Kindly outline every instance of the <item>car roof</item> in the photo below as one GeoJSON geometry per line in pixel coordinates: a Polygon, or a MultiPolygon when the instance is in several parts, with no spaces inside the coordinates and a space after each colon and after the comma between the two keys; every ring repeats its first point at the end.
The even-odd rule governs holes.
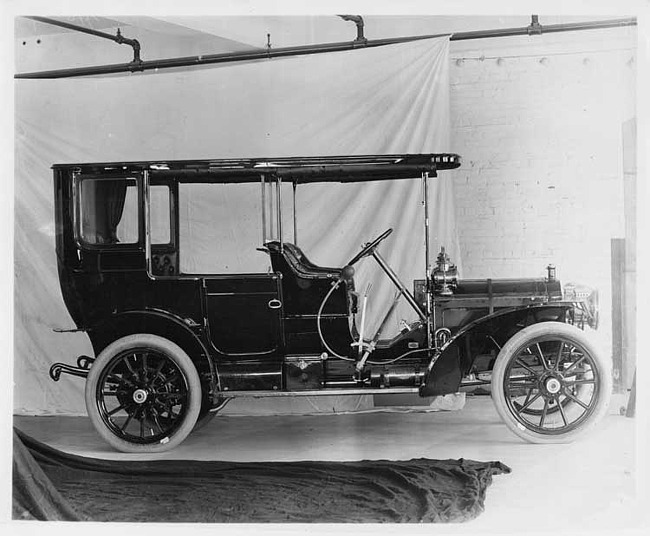
{"type": "Polygon", "coordinates": [[[460,156],[452,153],[429,153],[427,154],[409,154],[337,156],[295,157],[238,159],[152,161],[97,163],[55,164],[52,169],[72,169],[84,175],[111,176],[149,171],[151,177],[169,177],[184,182],[232,183],[259,182],[263,176],[269,180],[279,180],[296,183],[329,182],[357,182],[413,178],[420,177],[423,172],[435,176],[437,171],[458,168],[462,162],[460,156]]]}

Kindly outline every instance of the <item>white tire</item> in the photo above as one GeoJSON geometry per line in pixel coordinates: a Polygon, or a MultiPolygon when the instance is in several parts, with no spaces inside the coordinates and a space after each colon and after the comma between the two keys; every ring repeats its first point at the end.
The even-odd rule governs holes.
{"type": "Polygon", "coordinates": [[[542,322],[523,329],[510,338],[498,354],[492,374],[492,397],[498,413],[511,431],[527,441],[535,443],[564,443],[572,441],[586,433],[596,425],[608,411],[612,388],[611,367],[585,333],[574,326],[557,322],[542,322]]]}
{"type": "Polygon", "coordinates": [[[197,420],[201,406],[201,387],[198,372],[188,355],[176,344],[160,336],[149,334],[134,334],[118,339],[105,348],[93,363],[88,376],[85,389],[85,398],[88,415],[94,427],[104,440],[119,451],[133,453],[152,453],[170,450],[182,442],[192,430],[197,420]]]}

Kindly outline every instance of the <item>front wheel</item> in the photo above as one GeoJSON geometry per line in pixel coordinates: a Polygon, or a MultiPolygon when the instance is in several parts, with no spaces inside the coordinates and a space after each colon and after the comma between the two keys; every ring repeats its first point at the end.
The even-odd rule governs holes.
{"type": "Polygon", "coordinates": [[[607,412],[612,389],[611,368],[582,330],[571,325],[555,322],[543,322],[523,329],[508,340],[499,353],[492,374],[492,397],[498,412],[510,430],[525,440],[535,443],[563,443],[571,441],[591,429],[607,412]]]}
{"type": "Polygon", "coordinates": [[[176,344],[164,338],[149,334],[135,334],[118,339],[103,350],[94,362],[88,375],[85,391],[85,400],[89,417],[97,432],[111,445],[122,452],[143,453],[161,452],[172,449],[183,441],[192,430],[197,420],[201,407],[201,387],[198,372],[188,355],[176,344]]]}

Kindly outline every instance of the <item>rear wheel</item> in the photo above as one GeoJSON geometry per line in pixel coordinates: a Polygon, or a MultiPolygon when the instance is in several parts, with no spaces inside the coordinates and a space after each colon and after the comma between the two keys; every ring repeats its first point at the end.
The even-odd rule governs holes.
{"type": "Polygon", "coordinates": [[[502,348],[497,358],[492,375],[492,397],[498,412],[510,430],[525,440],[536,443],[561,443],[571,441],[591,428],[605,415],[608,409],[612,385],[610,367],[588,338],[584,332],[573,326],[556,322],[543,322],[525,328],[513,336],[502,348]]]}
{"type": "Polygon", "coordinates": [[[201,387],[197,370],[188,355],[176,344],[164,338],[149,334],[137,334],[124,337],[107,346],[94,361],[88,376],[85,391],[86,406],[90,419],[98,433],[113,447],[123,452],[160,452],[172,449],[183,441],[192,430],[197,420],[201,406],[201,387]]]}

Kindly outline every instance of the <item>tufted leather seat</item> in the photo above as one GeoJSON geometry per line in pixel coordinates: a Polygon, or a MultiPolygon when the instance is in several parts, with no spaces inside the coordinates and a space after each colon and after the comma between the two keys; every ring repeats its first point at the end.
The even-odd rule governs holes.
{"type": "Polygon", "coordinates": [[[282,273],[286,276],[286,265],[294,272],[297,277],[312,279],[331,278],[337,278],[341,272],[341,268],[322,267],[316,265],[309,260],[298,246],[290,243],[283,243],[282,252],[278,241],[273,241],[265,244],[269,251],[273,269],[282,273]]]}

